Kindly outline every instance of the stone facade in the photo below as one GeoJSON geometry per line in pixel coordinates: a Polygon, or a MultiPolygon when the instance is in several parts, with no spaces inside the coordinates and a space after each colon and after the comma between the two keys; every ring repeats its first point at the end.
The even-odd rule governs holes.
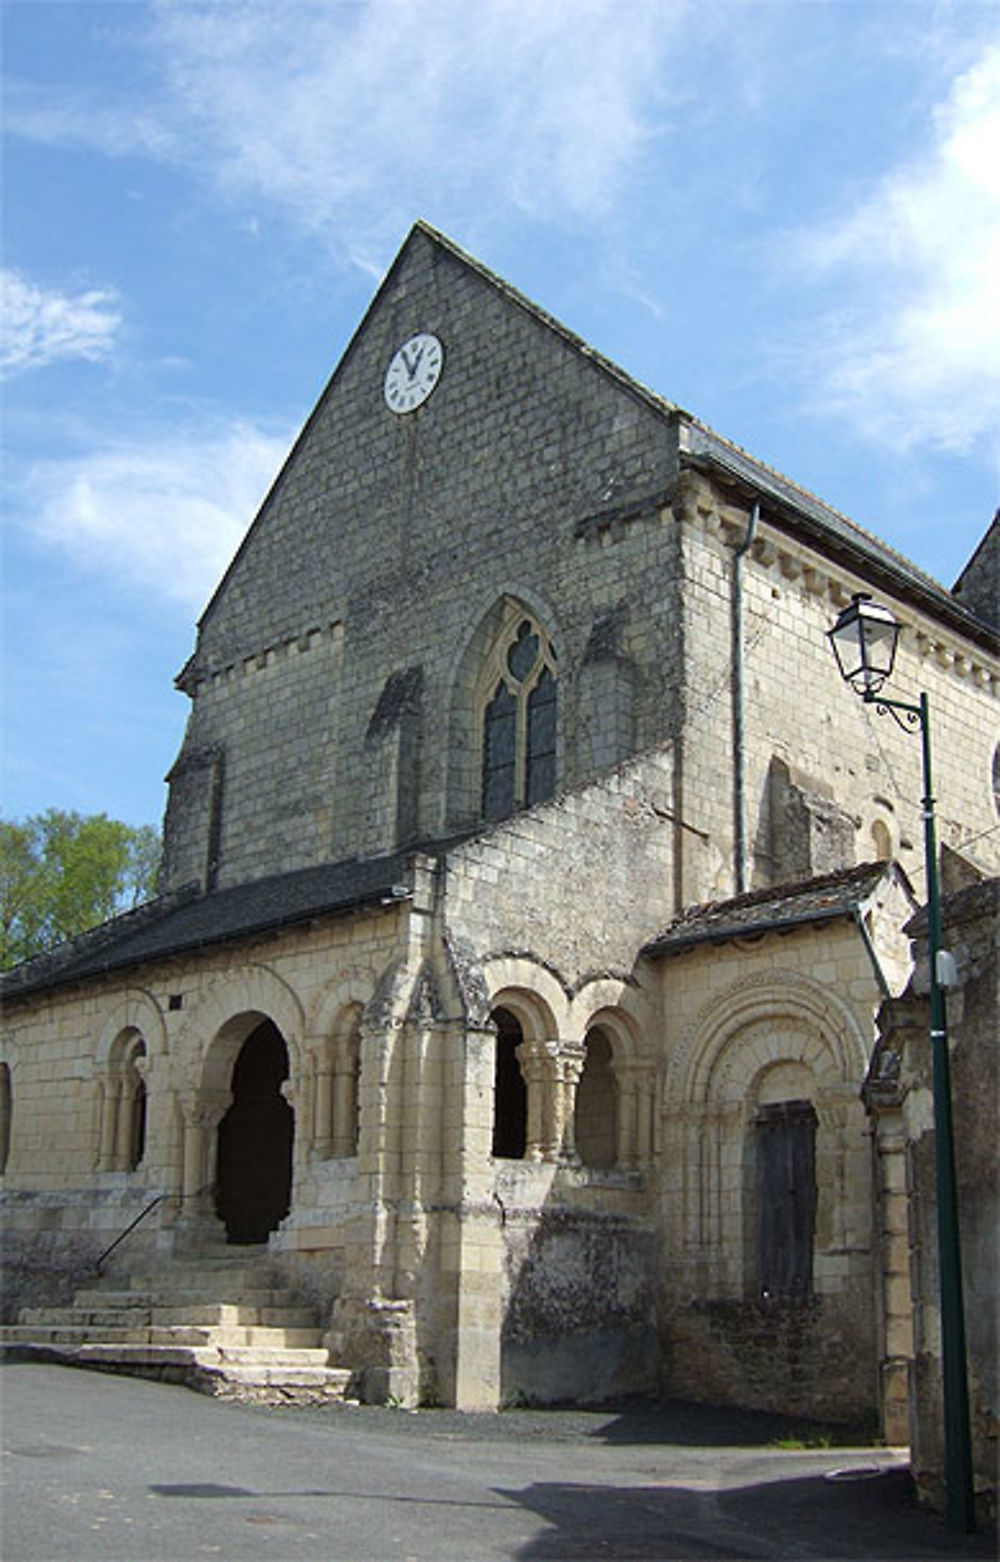
{"type": "Polygon", "coordinates": [[[11,1303],[67,1292],[132,1217],[158,1201],[110,1263],[167,1265],[214,1233],[248,1244],[264,1230],[274,1262],[326,1312],[329,1344],[367,1398],[431,1399],[467,1407],[665,1391],[845,1420],[876,1413],[886,1324],[868,1123],[860,1099],[881,1002],[904,991],[912,964],[901,930],[921,895],[920,746],[841,685],[824,634],[854,591],[876,592],[901,618],[900,689],[927,688],[935,717],[941,837],[962,873],[1000,865],[994,784],[1000,663],[989,623],[851,523],[618,370],[432,230],[418,224],[407,241],[200,622],[196,649],[180,676],[192,713],[170,781],[163,899],[6,978],[4,1094],[11,1303]],[[443,343],[441,381],[414,412],[395,414],[381,394],[387,363],[419,331],[443,343]],[[795,1167],[792,1205],[774,1191],[782,1155],[795,1167]]]}
{"type": "MultiPolygon", "coordinates": [[[[865,1092],[883,1168],[877,1205],[885,1250],[881,1267],[888,1292],[882,1370],[896,1404],[894,1413],[911,1431],[914,1474],[920,1491],[936,1506],[944,1506],[944,1461],[938,1255],[936,1147],[927,991],[926,929],[920,917],[913,926],[917,966],[904,994],[886,1004],[880,1016],[880,1034],[865,1092]]],[[[943,937],[956,962],[959,983],[948,995],[950,1073],[964,1296],[971,1440],[976,1503],[984,1520],[996,1522],[998,1480],[998,1231],[1000,1227],[997,1176],[998,1106],[998,996],[1000,992],[997,927],[1000,908],[1000,879],[994,878],[959,890],[944,902],[943,937]]]]}

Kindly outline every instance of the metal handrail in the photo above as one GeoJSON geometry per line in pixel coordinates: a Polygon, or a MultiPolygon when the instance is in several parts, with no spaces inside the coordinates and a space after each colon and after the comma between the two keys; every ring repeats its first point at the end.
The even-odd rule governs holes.
{"type": "Polygon", "coordinates": [[[95,1269],[99,1274],[104,1263],[115,1250],[159,1204],[169,1201],[182,1202],[187,1199],[198,1198],[215,1187],[214,1181],[209,1183],[189,1194],[171,1193],[160,1194],[147,1204],[131,1222],[99,1256],[95,1262],[95,1269]]]}

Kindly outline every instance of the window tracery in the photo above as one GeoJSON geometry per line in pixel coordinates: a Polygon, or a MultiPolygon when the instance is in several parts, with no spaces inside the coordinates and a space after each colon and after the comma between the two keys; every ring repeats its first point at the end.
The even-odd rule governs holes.
{"type": "Polygon", "coordinates": [[[499,818],[517,808],[536,804],[554,795],[556,782],[557,697],[555,656],[545,633],[524,613],[512,615],[505,633],[500,636],[484,671],[482,722],[482,814],[487,818],[499,818]]]}

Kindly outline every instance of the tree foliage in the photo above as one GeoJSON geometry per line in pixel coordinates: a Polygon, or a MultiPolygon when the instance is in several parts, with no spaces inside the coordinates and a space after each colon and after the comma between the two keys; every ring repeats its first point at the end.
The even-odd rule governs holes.
{"type": "Polygon", "coordinates": [[[51,809],[18,822],[0,819],[0,968],[6,969],[141,903],[155,894],[161,850],[159,836],[151,826],[133,827],[100,814],[91,816],[51,809]]]}

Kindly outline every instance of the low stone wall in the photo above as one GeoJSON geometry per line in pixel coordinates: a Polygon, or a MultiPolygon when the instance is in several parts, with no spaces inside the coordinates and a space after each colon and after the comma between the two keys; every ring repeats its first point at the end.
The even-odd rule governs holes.
{"type": "MultiPolygon", "coordinates": [[[[112,1188],[55,1193],[9,1190],[2,1194],[0,1252],[3,1278],[1,1322],[15,1323],[23,1307],[64,1305],[72,1300],[74,1290],[96,1282],[97,1260],[156,1195],[155,1190],[129,1191],[112,1188]]],[[[154,1212],[146,1223],[127,1239],[128,1263],[150,1262],[162,1241],[161,1216],[154,1212]]]]}
{"type": "Polygon", "coordinates": [[[783,1303],[732,1300],[702,1301],[671,1312],[663,1321],[664,1391],[672,1396],[835,1422],[876,1422],[878,1412],[874,1330],[870,1304],[854,1306],[840,1298],[815,1297],[803,1302],[783,1303]]]}

